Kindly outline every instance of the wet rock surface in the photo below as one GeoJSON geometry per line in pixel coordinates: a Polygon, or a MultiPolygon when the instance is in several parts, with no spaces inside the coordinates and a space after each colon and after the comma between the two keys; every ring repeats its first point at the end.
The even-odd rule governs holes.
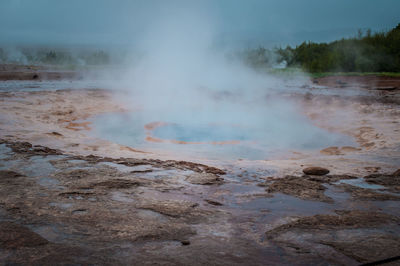
{"type": "Polygon", "coordinates": [[[309,200],[315,200],[328,202],[332,202],[332,199],[326,196],[324,193],[326,189],[321,183],[310,178],[305,177],[289,176],[283,177],[285,178],[278,179],[268,186],[269,187],[265,190],[269,193],[274,193],[278,192],[294,196],[302,199],[309,200]]]}
{"type": "Polygon", "coordinates": [[[396,225],[399,224],[400,220],[398,217],[390,215],[383,213],[374,212],[356,211],[347,211],[337,210],[335,215],[317,215],[309,217],[304,217],[297,219],[294,221],[278,227],[265,233],[270,237],[274,235],[280,234],[291,229],[300,229],[304,230],[311,229],[336,229],[334,228],[349,229],[364,228],[373,227],[384,224],[391,223],[396,225]]]}
{"type": "Polygon", "coordinates": [[[23,176],[23,175],[19,173],[14,171],[4,170],[0,170],[0,179],[12,179],[23,176]]]}
{"type": "MultiPolygon", "coordinates": [[[[393,258],[397,257],[400,252],[400,239],[392,235],[377,234],[377,235],[360,236],[350,241],[343,240],[343,242],[339,241],[335,242],[335,241],[329,242],[331,241],[322,242],[323,244],[328,245],[349,257],[354,258],[357,262],[362,263],[373,263],[378,261],[382,261],[393,258]]],[[[392,265],[395,265],[398,263],[398,259],[393,259],[392,265]]],[[[391,263],[383,263],[389,265],[391,263]]]]}
{"type": "Polygon", "coordinates": [[[152,201],[147,201],[140,203],[138,207],[142,209],[146,209],[150,210],[172,217],[191,217],[196,215],[199,216],[205,216],[196,208],[199,204],[197,203],[185,201],[170,200],[158,201],[152,201]]]}
{"type": "Polygon", "coordinates": [[[335,261],[342,255],[334,254],[337,251],[349,258],[353,259],[353,261],[342,258],[344,263],[354,265],[361,263],[367,263],[390,258],[397,256],[399,251],[400,239],[394,232],[398,232],[399,218],[396,216],[388,215],[384,213],[363,211],[341,211],[337,210],[335,215],[317,215],[309,217],[302,217],[266,232],[267,237],[273,241],[281,242],[284,247],[292,252],[302,254],[313,254],[325,257],[327,261],[335,261]]]}
{"type": "Polygon", "coordinates": [[[48,241],[36,233],[32,232],[32,231],[25,227],[11,222],[0,222],[0,247],[7,249],[14,249],[22,247],[34,247],[44,245],[48,243],[48,241]]]}
{"type": "Polygon", "coordinates": [[[389,201],[396,201],[400,200],[400,195],[396,195],[385,193],[371,189],[361,188],[346,184],[342,184],[337,187],[339,187],[343,188],[346,192],[350,193],[353,198],[357,200],[364,200],[389,201]]]}
{"type": "Polygon", "coordinates": [[[196,264],[213,263],[219,265],[240,265],[244,264],[263,265],[266,260],[285,265],[320,264],[323,252],[330,254],[322,259],[326,263],[358,264],[393,255],[398,247],[400,224],[399,216],[393,215],[393,209],[388,209],[392,214],[382,212],[382,205],[370,211],[352,209],[333,212],[335,204],[348,205],[332,196],[331,187],[349,194],[352,208],[356,207],[354,199],[364,202],[381,202],[398,200],[398,196],[377,190],[361,188],[340,182],[358,179],[350,175],[298,176],[272,177],[261,183],[255,173],[240,174],[241,178],[246,178],[246,184],[236,182],[232,172],[222,176],[215,173],[226,173],[200,164],[158,160],[69,155],[46,147],[36,149],[26,143],[2,142],[9,150],[0,162],[15,162],[9,167],[0,170],[0,223],[1,261],[10,264],[27,263],[53,266],[55,259],[60,265],[77,264],[111,264],[115,265],[152,263],[183,264],[193,263],[193,257],[203,257],[196,264]],[[280,194],[293,196],[299,207],[298,216],[279,207],[280,194]],[[321,204],[319,209],[309,208],[306,202],[321,204]],[[265,203],[255,209],[252,204],[260,201],[265,203]],[[36,167],[44,165],[50,168],[45,171],[36,167]],[[329,213],[312,215],[320,211],[329,213]],[[394,251],[388,251],[389,246],[394,247],[394,251]]]}
{"type": "Polygon", "coordinates": [[[48,155],[61,155],[62,153],[61,151],[54,149],[50,149],[50,148],[39,145],[32,145],[31,143],[27,142],[12,142],[5,140],[0,140],[0,143],[4,143],[15,152],[18,153],[22,153],[28,156],[43,155],[47,156],[48,155]]]}
{"type": "Polygon", "coordinates": [[[200,205],[201,200],[175,199],[184,196],[180,191],[188,176],[192,177],[196,185],[217,183],[224,179],[213,173],[224,173],[216,168],[194,163],[185,163],[180,161],[138,160],[126,158],[115,159],[93,156],[72,156],[44,147],[37,149],[27,143],[2,142],[9,148],[7,160],[17,157],[19,162],[11,168],[20,170],[0,170],[0,194],[1,219],[28,222],[36,232],[12,222],[0,222],[0,234],[1,248],[6,250],[7,257],[0,260],[7,263],[30,263],[43,265],[91,263],[121,265],[137,262],[137,256],[125,255],[121,258],[118,254],[124,250],[131,250],[135,254],[136,245],[151,245],[161,243],[180,243],[173,249],[179,249],[184,246],[191,246],[191,238],[197,235],[196,225],[207,228],[207,223],[213,223],[219,216],[218,211],[200,205]],[[37,163],[45,165],[53,170],[43,172],[38,169],[32,172],[37,163]],[[165,171],[174,171],[175,175],[168,178],[158,178],[157,172],[163,177],[165,171]],[[141,165],[153,166],[152,171],[135,171],[141,165]],[[120,171],[120,165],[128,168],[120,171]],[[105,252],[92,252],[99,249],[105,252]]]}
{"type": "Polygon", "coordinates": [[[388,187],[390,191],[396,192],[400,192],[400,176],[399,169],[392,174],[372,174],[364,177],[364,178],[368,183],[382,185],[388,187]]]}
{"type": "Polygon", "coordinates": [[[222,184],[223,182],[223,178],[211,173],[202,174],[196,173],[187,177],[186,180],[187,181],[192,184],[205,185],[222,184]]]}
{"type": "Polygon", "coordinates": [[[350,146],[325,147],[320,151],[296,151],[279,159],[254,161],[242,160],[224,162],[204,160],[193,162],[186,156],[163,156],[101,140],[95,140],[86,134],[91,128],[90,117],[107,112],[126,112],[121,104],[114,101],[108,91],[97,89],[38,91],[5,91],[0,93],[1,125],[0,157],[0,264],[11,265],[258,265],[270,264],[275,265],[357,265],[399,255],[400,213],[398,180],[399,150],[399,90],[377,90],[373,88],[354,90],[342,97],[347,91],[315,87],[307,89],[307,95],[298,90],[286,96],[302,106],[302,112],[319,127],[352,136],[356,142],[350,146]],[[331,172],[321,171],[303,173],[302,168],[313,165],[326,167],[331,172]],[[351,116],[337,118],[332,111],[337,109],[351,116]],[[341,121],[340,125],[331,122],[341,121]]]}

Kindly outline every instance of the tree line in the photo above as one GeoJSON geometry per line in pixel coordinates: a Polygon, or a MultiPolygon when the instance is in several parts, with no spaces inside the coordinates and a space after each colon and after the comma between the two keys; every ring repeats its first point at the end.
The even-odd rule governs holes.
{"type": "Polygon", "coordinates": [[[255,67],[265,66],[266,67],[273,65],[273,62],[277,63],[285,61],[288,67],[300,67],[305,70],[312,73],[329,72],[400,72],[400,25],[387,32],[382,32],[372,33],[370,29],[365,32],[359,30],[358,36],[351,38],[343,39],[327,43],[304,42],[296,47],[277,48],[272,51],[262,47],[247,51],[245,58],[246,62],[255,67]]]}

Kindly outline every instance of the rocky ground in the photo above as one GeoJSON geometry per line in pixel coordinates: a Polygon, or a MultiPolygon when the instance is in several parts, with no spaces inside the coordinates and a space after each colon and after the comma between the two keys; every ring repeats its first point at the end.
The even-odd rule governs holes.
{"type": "MultiPolygon", "coordinates": [[[[157,154],[95,138],[88,133],[91,129],[89,118],[100,113],[123,112],[126,108],[113,98],[109,91],[97,89],[39,91],[3,91],[0,95],[0,262],[6,265],[128,265],[189,265],[357,265],[400,256],[400,161],[399,88],[379,89],[369,81],[369,88],[337,77],[328,92],[356,87],[369,93],[342,96],[318,93],[320,88],[308,84],[307,93],[287,95],[302,104],[304,112],[317,126],[354,137],[358,145],[341,147],[327,147],[319,151],[290,151],[281,158],[253,161],[242,159],[234,161],[212,161],[157,154]]],[[[390,265],[398,265],[399,261],[393,260],[390,265]]],[[[327,81],[320,79],[319,86],[327,81]]]]}

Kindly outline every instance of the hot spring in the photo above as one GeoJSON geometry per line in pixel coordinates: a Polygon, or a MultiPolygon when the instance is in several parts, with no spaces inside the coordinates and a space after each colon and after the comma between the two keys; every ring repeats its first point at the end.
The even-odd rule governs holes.
{"type": "Polygon", "coordinates": [[[315,151],[332,146],[350,146],[356,144],[351,137],[323,129],[314,125],[310,119],[301,113],[299,108],[295,102],[276,96],[267,96],[249,100],[242,97],[231,97],[219,98],[214,96],[205,101],[203,97],[198,105],[192,100],[185,104],[178,104],[162,105],[158,108],[154,105],[149,108],[143,105],[135,111],[97,115],[93,120],[93,133],[97,137],[134,148],[152,152],[178,153],[192,157],[215,159],[237,159],[241,158],[255,160],[272,158],[278,155],[287,154],[291,151],[315,151]]]}
{"type": "Polygon", "coordinates": [[[141,57],[131,62],[122,78],[115,85],[117,91],[123,91],[123,96],[115,96],[124,102],[128,112],[102,115],[92,119],[96,136],[124,145],[147,151],[164,152],[204,158],[227,158],[266,159],[291,150],[315,150],[332,146],[340,146],[354,144],[349,137],[333,133],[317,127],[304,115],[298,103],[289,96],[302,91],[301,86],[311,83],[306,75],[293,73],[290,77],[284,77],[251,67],[241,58],[216,45],[215,27],[202,17],[195,14],[183,14],[191,22],[190,26],[181,23],[181,18],[176,17],[154,24],[138,42],[137,47],[141,51],[141,57]]]}

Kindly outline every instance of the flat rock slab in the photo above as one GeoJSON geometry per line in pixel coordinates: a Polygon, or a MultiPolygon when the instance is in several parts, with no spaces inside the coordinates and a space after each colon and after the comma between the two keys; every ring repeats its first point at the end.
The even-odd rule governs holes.
{"type": "Polygon", "coordinates": [[[361,188],[347,184],[346,184],[337,185],[337,187],[343,188],[346,192],[350,193],[354,199],[358,200],[367,201],[398,201],[400,200],[400,196],[385,193],[381,193],[377,192],[372,189],[361,188]]]}
{"type": "Polygon", "coordinates": [[[0,222],[0,247],[7,249],[13,249],[23,247],[33,247],[48,244],[48,241],[36,233],[25,227],[11,222],[0,222]]]}
{"type": "Polygon", "coordinates": [[[333,229],[345,229],[368,228],[373,228],[385,224],[400,224],[400,218],[380,212],[371,212],[354,210],[354,211],[339,210],[336,211],[337,215],[317,215],[305,217],[302,217],[294,221],[277,227],[271,230],[266,233],[268,237],[272,237],[278,234],[280,234],[289,230],[311,230],[320,229],[324,230],[333,229]]]}
{"type": "MultiPolygon", "coordinates": [[[[384,260],[390,258],[396,257],[400,252],[400,238],[390,235],[378,234],[376,235],[372,235],[365,237],[355,237],[352,242],[348,240],[346,241],[331,241],[323,242],[323,244],[328,245],[332,247],[336,250],[352,258],[361,263],[372,263],[375,261],[384,260]]],[[[399,259],[395,262],[399,263],[399,259]]],[[[392,265],[398,265],[397,263],[392,265]]]]}
{"type": "Polygon", "coordinates": [[[297,197],[301,199],[307,200],[311,200],[327,202],[332,202],[332,199],[326,196],[324,193],[326,189],[321,183],[320,181],[311,180],[306,177],[286,176],[286,177],[278,179],[271,184],[266,186],[268,186],[265,190],[269,193],[281,193],[297,197]]]}
{"type": "MultiPolygon", "coordinates": [[[[344,265],[356,265],[360,263],[369,263],[390,258],[397,256],[400,249],[400,240],[396,231],[388,228],[395,228],[399,223],[399,218],[391,215],[380,212],[357,211],[337,210],[335,215],[317,215],[305,217],[301,217],[288,223],[276,227],[265,233],[268,239],[281,243],[288,248],[308,254],[312,254],[322,256],[329,260],[329,256],[332,256],[331,248],[347,257],[342,257],[344,265]]],[[[339,258],[334,255],[331,259],[336,260],[339,258]]]]}
{"type": "Polygon", "coordinates": [[[192,184],[205,185],[221,184],[222,183],[224,179],[214,174],[210,173],[194,173],[186,178],[186,181],[192,184]]]}
{"type": "Polygon", "coordinates": [[[179,217],[188,215],[193,214],[194,211],[195,213],[195,208],[199,205],[196,203],[187,201],[177,200],[168,200],[160,201],[152,200],[154,201],[149,201],[141,203],[139,206],[139,208],[151,210],[171,217],[179,217]]]}

